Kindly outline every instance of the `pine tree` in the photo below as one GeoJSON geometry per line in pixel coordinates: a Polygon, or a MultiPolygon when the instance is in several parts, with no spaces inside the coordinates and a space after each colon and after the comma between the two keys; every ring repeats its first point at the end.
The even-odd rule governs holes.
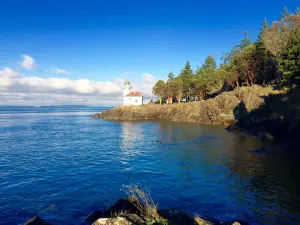
{"type": "Polygon", "coordinates": [[[283,77],[285,83],[290,83],[294,81],[295,80],[299,80],[300,78],[300,30],[297,30],[293,35],[293,36],[288,43],[286,47],[279,58],[280,63],[279,66],[279,71],[282,73],[283,77]]]}
{"type": "Polygon", "coordinates": [[[211,70],[215,70],[217,66],[216,63],[215,59],[211,56],[208,56],[205,61],[204,65],[203,66],[204,69],[206,70],[210,69],[211,70]]]}
{"type": "Polygon", "coordinates": [[[168,76],[168,80],[174,80],[174,75],[171,71],[168,76]]]}
{"type": "Polygon", "coordinates": [[[181,72],[179,76],[182,79],[183,83],[183,96],[184,96],[188,97],[190,94],[190,90],[192,83],[193,76],[193,72],[190,66],[189,60],[188,62],[187,60],[185,66],[181,71],[181,72]]]}
{"type": "Polygon", "coordinates": [[[248,32],[247,30],[244,34],[244,36],[245,34],[244,39],[243,38],[238,46],[240,49],[243,49],[252,44],[252,42],[248,36],[248,32]]]}
{"type": "Polygon", "coordinates": [[[291,15],[291,13],[287,7],[284,7],[284,9],[283,13],[281,13],[280,21],[281,20],[285,20],[286,18],[287,17],[291,15]]]}
{"type": "Polygon", "coordinates": [[[263,42],[263,36],[265,32],[269,27],[267,21],[266,17],[265,19],[261,26],[259,35],[258,36],[258,43],[262,44],[263,42]]]}
{"type": "Polygon", "coordinates": [[[295,15],[296,15],[300,16],[300,8],[298,6],[296,9],[295,15]]]}

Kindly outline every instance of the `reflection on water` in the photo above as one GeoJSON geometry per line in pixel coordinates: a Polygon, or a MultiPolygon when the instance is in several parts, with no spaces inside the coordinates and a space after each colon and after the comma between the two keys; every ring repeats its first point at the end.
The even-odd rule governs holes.
{"type": "Polygon", "coordinates": [[[0,198],[0,224],[21,224],[27,219],[37,214],[55,224],[67,223],[71,221],[78,225],[92,210],[107,207],[119,198],[124,197],[124,193],[120,191],[121,187],[130,183],[139,184],[150,188],[154,199],[158,201],[160,207],[177,208],[208,217],[229,221],[235,219],[247,220],[251,224],[296,224],[300,219],[300,196],[299,157],[262,150],[266,144],[243,133],[228,132],[221,126],[211,126],[195,124],[177,123],[164,121],[158,122],[117,122],[94,119],[79,110],[75,112],[50,113],[46,116],[38,113],[34,115],[27,113],[0,116],[0,198]]]}

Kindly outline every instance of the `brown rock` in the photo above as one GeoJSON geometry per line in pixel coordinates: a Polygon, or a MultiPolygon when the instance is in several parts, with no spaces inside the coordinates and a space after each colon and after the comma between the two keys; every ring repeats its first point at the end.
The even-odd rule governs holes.
{"type": "Polygon", "coordinates": [[[24,225],[51,225],[50,223],[46,222],[38,216],[34,217],[27,221],[24,225]]]}
{"type": "Polygon", "coordinates": [[[132,223],[125,218],[121,217],[118,217],[114,218],[104,218],[98,219],[95,223],[94,221],[93,225],[132,225],[132,223]]]}

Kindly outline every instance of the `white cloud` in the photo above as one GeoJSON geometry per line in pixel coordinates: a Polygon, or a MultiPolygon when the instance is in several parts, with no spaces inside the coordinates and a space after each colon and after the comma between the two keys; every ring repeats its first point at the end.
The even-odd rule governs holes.
{"type": "Polygon", "coordinates": [[[125,80],[121,78],[116,78],[115,80],[114,78],[114,83],[116,83],[120,88],[124,88],[123,87],[125,80]]]}
{"type": "Polygon", "coordinates": [[[5,67],[2,71],[0,69],[0,91],[5,90],[6,87],[12,85],[13,83],[13,79],[14,79],[19,75],[18,73],[14,71],[10,68],[5,67]]]}
{"type": "Polygon", "coordinates": [[[142,74],[143,79],[145,83],[150,84],[154,84],[156,81],[157,80],[156,77],[155,77],[151,74],[147,73],[143,73],[145,74],[142,74]]]}
{"type": "Polygon", "coordinates": [[[21,56],[22,58],[21,66],[25,69],[29,70],[32,69],[37,66],[36,62],[31,56],[27,55],[23,55],[21,56]]]}
{"type": "Polygon", "coordinates": [[[68,71],[62,69],[56,68],[55,71],[55,73],[60,74],[68,75],[69,74],[68,71]]]}
{"type": "Polygon", "coordinates": [[[84,101],[89,103],[94,102],[99,104],[104,101],[109,101],[111,105],[117,103],[121,98],[121,92],[122,90],[118,84],[108,81],[93,81],[86,79],[80,79],[74,80],[66,78],[52,78],[30,77],[25,77],[12,70],[11,68],[4,68],[0,73],[0,103],[8,104],[10,97],[13,104],[16,99],[20,102],[26,102],[26,104],[31,101],[42,105],[47,103],[46,99],[50,102],[52,101],[58,104],[62,99],[66,104],[70,101],[84,101]]]}
{"type": "MultiPolygon", "coordinates": [[[[112,81],[94,81],[86,79],[78,79],[60,78],[56,77],[46,78],[36,76],[26,77],[10,68],[7,67],[0,70],[0,104],[9,105],[51,105],[74,104],[97,105],[103,104],[108,105],[117,105],[122,104],[122,90],[124,82],[123,78],[117,78],[112,81]]],[[[146,73],[129,80],[132,84],[134,90],[143,92],[145,99],[153,99],[152,88],[157,79],[156,77],[148,73],[146,73]]]]}

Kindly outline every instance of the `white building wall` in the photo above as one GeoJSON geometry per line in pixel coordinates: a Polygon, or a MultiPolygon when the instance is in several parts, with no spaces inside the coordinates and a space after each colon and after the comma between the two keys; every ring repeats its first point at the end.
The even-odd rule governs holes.
{"type": "Polygon", "coordinates": [[[129,96],[125,96],[127,97],[123,97],[123,105],[143,105],[143,97],[141,96],[135,96],[133,97],[129,96]]]}

